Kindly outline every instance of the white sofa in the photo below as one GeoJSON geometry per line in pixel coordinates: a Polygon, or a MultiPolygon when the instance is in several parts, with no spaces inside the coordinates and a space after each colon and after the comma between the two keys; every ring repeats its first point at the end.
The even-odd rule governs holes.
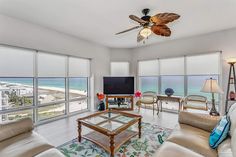
{"type": "Polygon", "coordinates": [[[208,143],[209,137],[211,132],[218,122],[220,117],[213,117],[209,115],[204,114],[200,114],[185,112],[180,112],[179,117],[179,124],[166,141],[157,151],[154,157],[236,157],[236,102],[230,109],[228,113],[231,123],[229,135],[226,140],[225,140],[219,145],[217,149],[212,149],[209,145],[209,141],[208,143]]]}
{"type": "Polygon", "coordinates": [[[33,131],[34,126],[32,120],[29,118],[28,118],[16,121],[2,124],[0,124],[0,157],[53,157],[64,157],[64,156],[61,152],[56,149],[51,145],[42,137],[40,135],[33,131]]]}

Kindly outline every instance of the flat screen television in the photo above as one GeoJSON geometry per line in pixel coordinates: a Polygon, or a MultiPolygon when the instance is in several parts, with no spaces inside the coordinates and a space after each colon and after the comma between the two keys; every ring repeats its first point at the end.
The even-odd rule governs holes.
{"type": "Polygon", "coordinates": [[[103,80],[103,85],[104,85],[103,89],[103,93],[106,94],[134,94],[134,77],[104,77],[103,80]]]}

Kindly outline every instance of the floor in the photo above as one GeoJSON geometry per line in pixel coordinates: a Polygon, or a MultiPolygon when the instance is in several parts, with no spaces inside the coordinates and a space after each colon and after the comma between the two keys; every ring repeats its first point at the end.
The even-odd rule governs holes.
{"type": "MultiPolygon", "coordinates": [[[[37,126],[35,129],[36,133],[37,132],[47,139],[51,144],[55,146],[59,146],[77,137],[77,126],[76,119],[80,117],[87,116],[85,115],[91,114],[91,112],[87,112],[82,114],[59,120],[45,124],[37,126]]],[[[146,109],[142,109],[141,108],[140,113],[143,117],[143,122],[147,122],[160,125],[160,126],[168,128],[174,128],[177,123],[178,119],[178,115],[176,113],[160,112],[158,116],[155,112],[154,117],[153,114],[152,110],[146,109]]],[[[83,127],[82,134],[86,134],[91,130],[84,128],[83,127]]],[[[138,112],[139,111],[135,110],[131,112],[138,113],[138,112]]]]}

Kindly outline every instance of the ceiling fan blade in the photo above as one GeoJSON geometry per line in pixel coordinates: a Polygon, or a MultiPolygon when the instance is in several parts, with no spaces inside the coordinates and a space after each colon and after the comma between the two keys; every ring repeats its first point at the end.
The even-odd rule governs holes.
{"type": "Polygon", "coordinates": [[[144,37],[140,34],[140,31],[137,36],[137,42],[140,42],[146,38],[144,37]]]}
{"type": "Polygon", "coordinates": [[[115,35],[118,35],[132,30],[137,29],[143,26],[136,26],[134,27],[133,27],[129,29],[116,33],[115,35]]]}
{"type": "Polygon", "coordinates": [[[148,22],[134,15],[130,15],[129,18],[141,24],[142,25],[146,24],[148,22]]]}
{"type": "Polygon", "coordinates": [[[171,31],[170,28],[169,28],[165,25],[153,25],[151,28],[152,32],[156,34],[156,35],[165,36],[167,37],[171,35],[171,31]]]}
{"type": "Polygon", "coordinates": [[[150,20],[152,22],[156,24],[156,25],[165,24],[166,24],[173,21],[178,19],[179,17],[180,19],[180,15],[173,13],[160,13],[156,15],[151,17],[150,20]]]}

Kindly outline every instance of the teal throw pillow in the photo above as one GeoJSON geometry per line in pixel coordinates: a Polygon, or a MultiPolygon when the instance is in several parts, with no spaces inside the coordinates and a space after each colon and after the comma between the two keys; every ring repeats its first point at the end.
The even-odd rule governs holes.
{"type": "Polygon", "coordinates": [[[209,143],[210,147],[214,149],[217,148],[220,143],[225,139],[226,139],[227,136],[230,128],[230,121],[229,117],[225,116],[224,115],[218,123],[216,127],[215,127],[210,135],[209,139],[209,143]]]}

